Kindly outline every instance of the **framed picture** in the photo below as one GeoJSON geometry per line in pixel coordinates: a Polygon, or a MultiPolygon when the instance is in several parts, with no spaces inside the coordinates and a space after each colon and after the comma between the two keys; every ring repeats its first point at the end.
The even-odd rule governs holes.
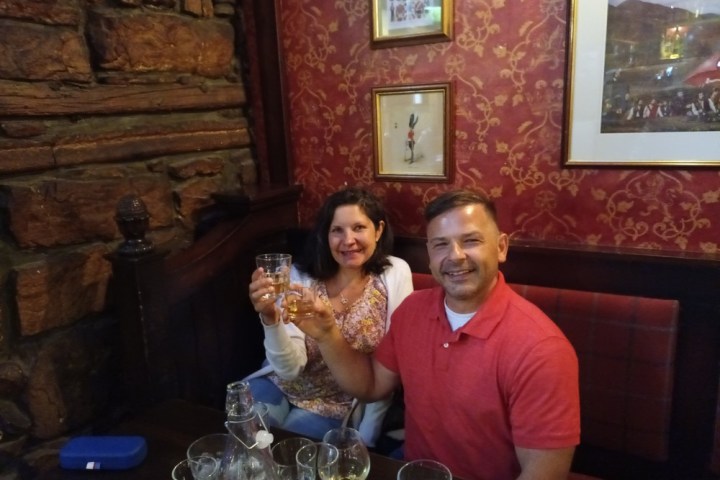
{"type": "Polygon", "coordinates": [[[450,83],[438,83],[434,84],[384,87],[372,88],[373,104],[373,131],[375,178],[379,180],[423,181],[452,182],[454,167],[450,150],[451,118],[450,112],[451,98],[450,83]]]}
{"type": "Polygon", "coordinates": [[[407,45],[448,41],[452,40],[453,14],[453,0],[371,0],[372,10],[371,48],[395,47],[407,45]]]}
{"type": "Polygon", "coordinates": [[[720,3],[716,0],[696,0],[692,2],[679,2],[672,0],[570,0],[570,13],[563,139],[563,163],[569,166],[720,166],[720,51],[717,47],[720,37],[720,3]]]}

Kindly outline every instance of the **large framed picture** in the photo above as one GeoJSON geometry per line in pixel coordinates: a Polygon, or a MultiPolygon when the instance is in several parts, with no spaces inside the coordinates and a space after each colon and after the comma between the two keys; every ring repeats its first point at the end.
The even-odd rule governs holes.
{"type": "Polygon", "coordinates": [[[453,0],[371,0],[372,9],[371,42],[371,48],[395,47],[407,45],[448,41],[452,40],[453,16],[453,0]]]}
{"type": "Polygon", "coordinates": [[[451,121],[451,83],[436,83],[435,84],[377,87],[372,89],[373,105],[373,131],[375,179],[380,180],[452,182],[454,166],[450,149],[451,121]]]}
{"type": "Polygon", "coordinates": [[[674,0],[570,0],[570,21],[568,25],[568,60],[563,137],[563,163],[569,166],[720,166],[720,2],[715,0],[678,1],[674,0]]]}

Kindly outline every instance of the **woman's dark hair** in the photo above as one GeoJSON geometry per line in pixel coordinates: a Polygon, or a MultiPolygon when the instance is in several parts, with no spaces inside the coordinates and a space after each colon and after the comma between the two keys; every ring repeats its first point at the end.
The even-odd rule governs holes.
{"type": "Polygon", "coordinates": [[[303,258],[296,262],[297,268],[315,278],[323,280],[329,279],[339,271],[339,265],[332,256],[328,240],[329,231],[336,209],[341,206],[350,205],[357,205],[373,223],[376,229],[380,228],[380,223],[384,221],[384,229],[373,254],[363,266],[363,273],[369,273],[380,274],[390,263],[387,257],[392,250],[393,242],[393,234],[383,204],[377,197],[367,190],[357,187],[348,187],[330,195],[319,210],[315,224],[306,240],[303,258]]]}
{"type": "Polygon", "coordinates": [[[497,213],[495,205],[491,199],[483,194],[469,190],[460,189],[462,190],[455,190],[444,193],[432,200],[425,208],[425,220],[428,223],[436,217],[454,208],[475,204],[479,204],[483,206],[490,217],[497,226],[497,213]]]}

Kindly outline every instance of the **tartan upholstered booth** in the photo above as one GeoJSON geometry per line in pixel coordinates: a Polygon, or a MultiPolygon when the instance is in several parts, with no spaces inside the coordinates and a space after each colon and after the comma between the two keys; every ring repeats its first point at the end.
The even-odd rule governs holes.
{"type": "MultiPolygon", "coordinates": [[[[576,349],[580,368],[581,420],[581,443],[576,460],[582,462],[583,448],[590,447],[617,453],[624,459],[632,458],[658,465],[668,460],[674,369],[679,303],[675,300],[660,299],[516,284],[510,283],[513,289],[543,310],[563,331],[576,349]]],[[[590,466],[578,465],[584,473],[613,477],[612,462],[600,461],[590,466]]],[[[414,289],[428,288],[437,285],[429,274],[413,273],[414,289]]]]}

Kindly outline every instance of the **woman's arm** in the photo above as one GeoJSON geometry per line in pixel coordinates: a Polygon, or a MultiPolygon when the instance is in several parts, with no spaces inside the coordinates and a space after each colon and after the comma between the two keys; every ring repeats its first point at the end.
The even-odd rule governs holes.
{"type": "Polygon", "coordinates": [[[297,319],[295,323],[303,332],[316,340],[324,360],[341,389],[359,400],[373,402],[384,398],[391,394],[400,381],[397,374],[386,368],[369,355],[353,349],[343,335],[330,310],[318,299],[315,304],[316,315],[312,317],[305,317],[297,319]]]}
{"type": "Polygon", "coordinates": [[[295,379],[304,368],[307,363],[307,351],[305,345],[305,335],[293,324],[285,324],[281,321],[269,326],[263,324],[265,335],[264,345],[266,353],[266,358],[276,374],[282,379],[289,380],[295,379]]]}
{"type": "MultiPolygon", "coordinates": [[[[271,369],[281,378],[291,380],[297,377],[307,363],[307,353],[305,343],[305,334],[292,324],[284,324],[281,317],[281,312],[274,299],[264,300],[261,295],[268,292],[268,281],[259,269],[252,274],[252,281],[249,287],[250,298],[255,309],[259,314],[264,331],[264,346],[267,360],[271,369]]],[[[303,275],[293,267],[290,272],[290,282],[295,281],[303,275]]]]}

